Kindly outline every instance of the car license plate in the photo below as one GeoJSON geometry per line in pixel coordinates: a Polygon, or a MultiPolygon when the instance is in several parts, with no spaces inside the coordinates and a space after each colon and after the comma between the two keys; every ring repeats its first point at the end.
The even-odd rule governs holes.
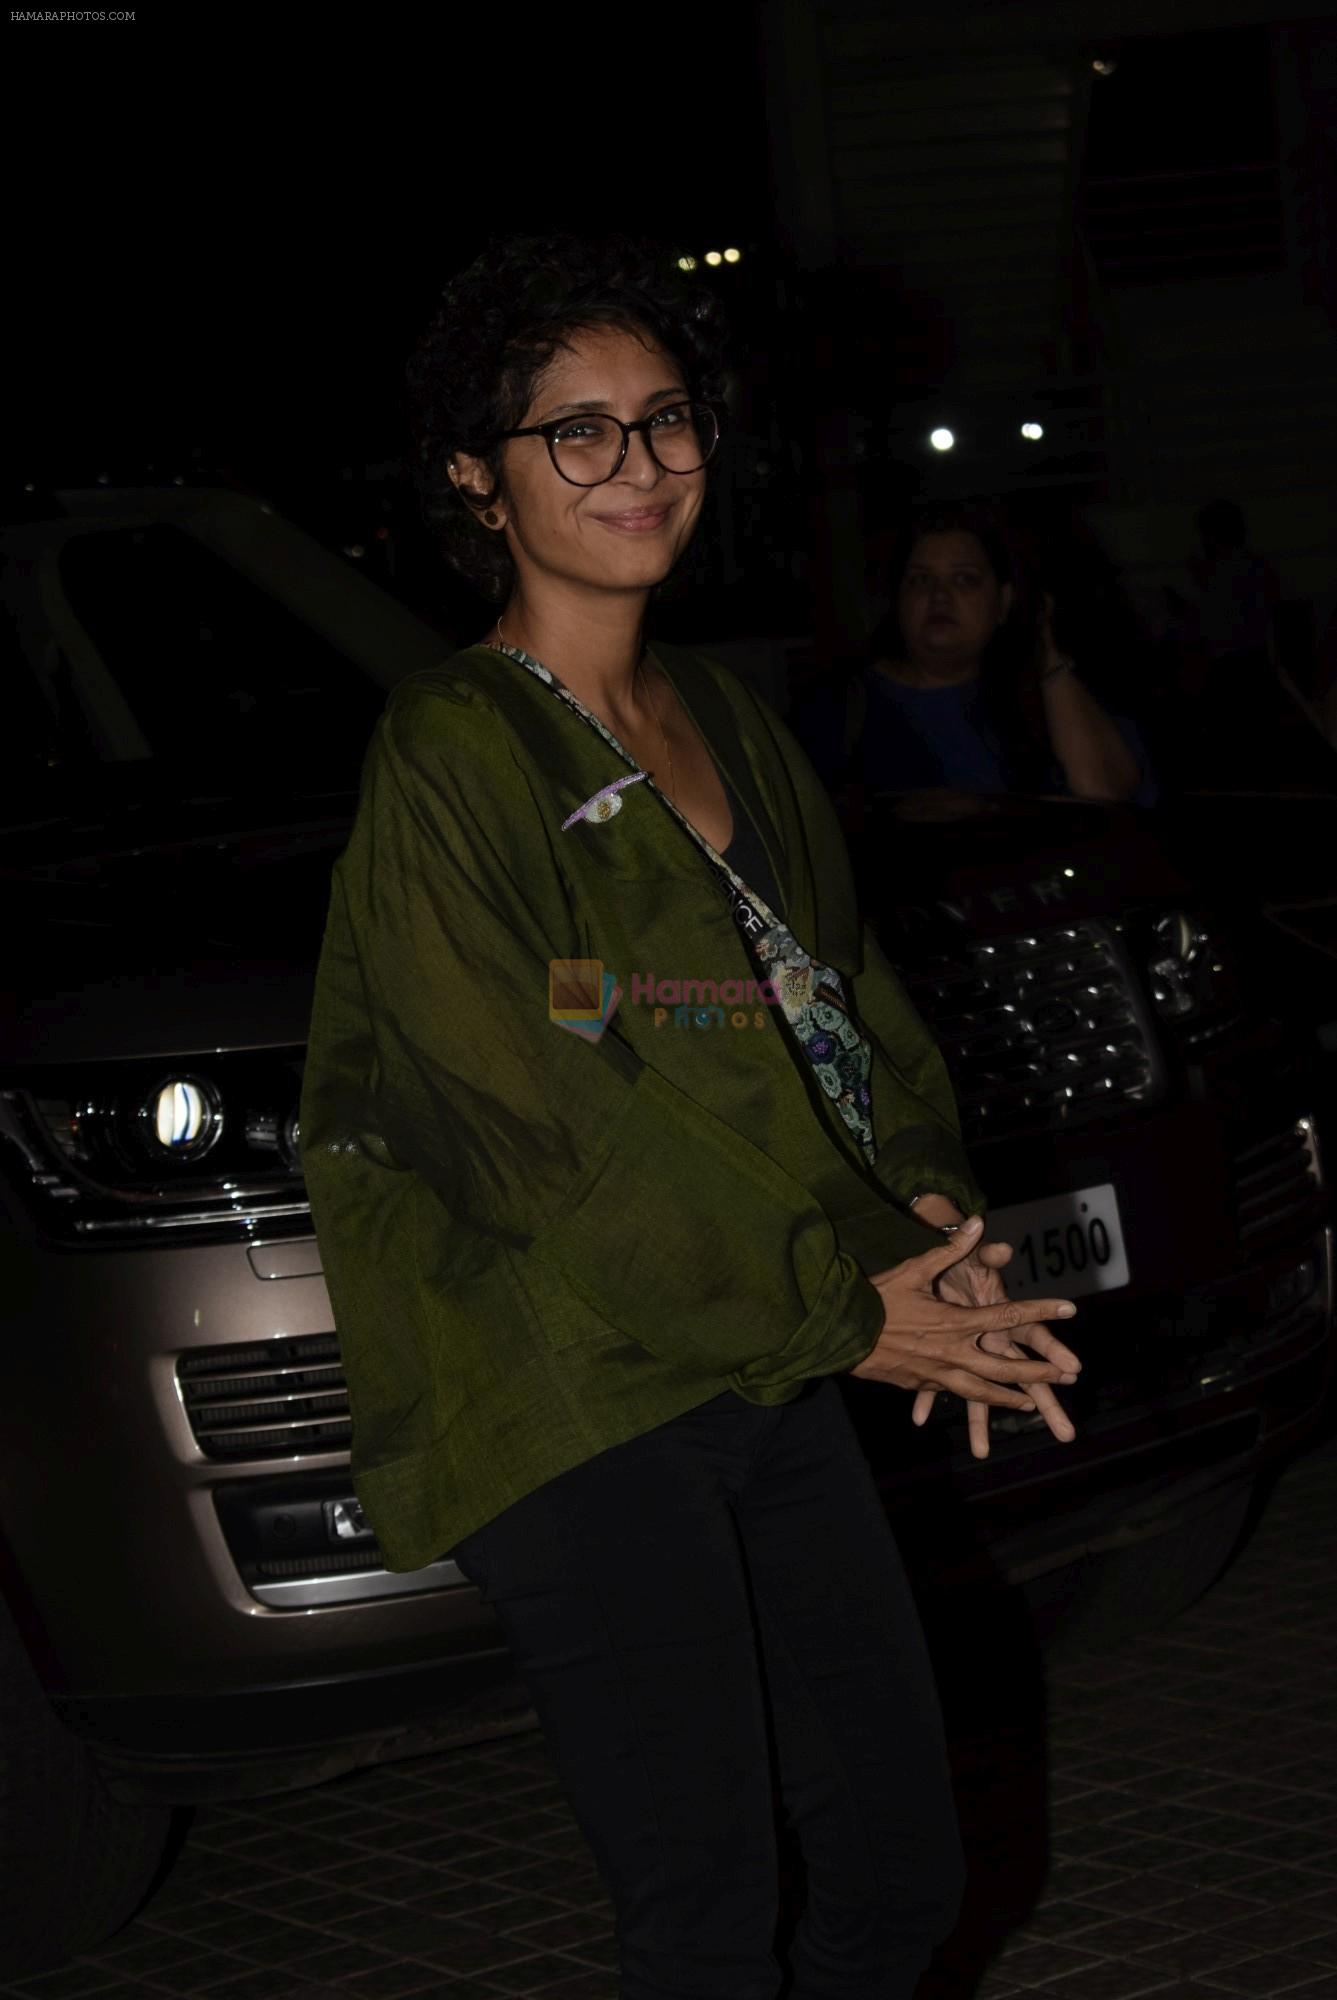
{"type": "Polygon", "coordinates": [[[1130,1275],[1115,1185],[1106,1182],[1045,1199],[989,1212],[985,1237],[1011,1243],[1015,1254],[1003,1277],[1012,1297],[1070,1297],[1127,1286],[1130,1275]]]}

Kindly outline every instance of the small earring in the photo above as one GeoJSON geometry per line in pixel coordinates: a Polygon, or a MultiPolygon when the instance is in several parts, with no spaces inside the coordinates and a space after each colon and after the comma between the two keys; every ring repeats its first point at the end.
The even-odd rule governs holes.
{"type": "Polygon", "coordinates": [[[488,509],[483,513],[482,518],[485,524],[491,528],[496,528],[499,524],[499,519],[496,513],[493,509],[488,509]]]}

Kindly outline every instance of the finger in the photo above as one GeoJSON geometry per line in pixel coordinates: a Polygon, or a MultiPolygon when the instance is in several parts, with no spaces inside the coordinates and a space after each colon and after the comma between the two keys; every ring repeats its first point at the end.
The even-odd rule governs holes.
{"type": "Polygon", "coordinates": [[[1046,1328],[1026,1328],[1019,1337],[1023,1346],[1042,1356],[1074,1378],[1081,1373],[1083,1364],[1080,1357],[1046,1328]]]}
{"type": "Polygon", "coordinates": [[[1051,1319],[1075,1317],[1076,1308],[1071,1301],[1059,1299],[1035,1300],[1014,1300],[994,1305],[966,1308],[938,1302],[938,1311],[944,1318],[933,1317],[932,1324],[950,1323],[964,1331],[980,1332],[998,1329],[1013,1331],[1014,1337],[1025,1340],[1028,1334],[1016,1330],[1043,1324],[1051,1319]]]}
{"type": "Polygon", "coordinates": [[[1032,1411],[1036,1407],[1032,1393],[1010,1389],[976,1374],[968,1368],[939,1369],[939,1375],[943,1388],[967,1402],[976,1401],[995,1407],[1010,1408],[1032,1411]]]}
{"type": "MultiPolygon", "coordinates": [[[[1061,1442],[1070,1443],[1075,1439],[1076,1431],[1071,1420],[1051,1388],[1042,1383],[1036,1383],[1030,1390],[1037,1410],[1043,1417],[1052,1434],[1061,1442]]],[[[1002,1335],[981,1336],[981,1340],[1000,1340],[1002,1335]]],[[[1062,1382],[1070,1383],[1077,1378],[1073,1375],[1060,1378],[1062,1382]]],[[[1015,1357],[1019,1351],[1009,1343],[1010,1353],[1015,1357]]]]}
{"type": "Polygon", "coordinates": [[[990,1450],[989,1415],[989,1405],[972,1399],[967,1405],[967,1424],[971,1454],[977,1459],[987,1458],[990,1450]]]}
{"type": "Polygon", "coordinates": [[[1027,1389],[1034,1383],[1055,1383],[1062,1380],[1064,1371],[1051,1362],[1034,1359],[1019,1352],[1014,1357],[997,1355],[973,1341],[956,1342],[949,1364],[964,1368],[986,1380],[1002,1383],[1012,1383],[1027,1389]]]}
{"type": "Polygon", "coordinates": [[[990,1269],[1002,1269],[1012,1260],[1015,1253],[1012,1245],[1001,1241],[988,1241],[980,1244],[978,1254],[980,1262],[990,1269]]]}
{"type": "Polygon", "coordinates": [[[944,1239],[943,1243],[906,1261],[899,1269],[905,1272],[913,1284],[931,1285],[933,1279],[969,1254],[976,1246],[982,1230],[981,1217],[971,1217],[944,1239]]]}
{"type": "MultiPolygon", "coordinates": [[[[1079,1356],[1045,1327],[1026,1327],[1019,1336],[1024,1345],[1075,1378],[1081,1372],[1082,1364],[1079,1356]]],[[[977,1336],[977,1344],[982,1351],[1018,1358],[1021,1353],[1014,1338],[1004,1331],[996,1330],[977,1336]]]]}
{"type": "Polygon", "coordinates": [[[1036,1409],[1043,1417],[1052,1435],[1060,1442],[1069,1443],[1075,1439],[1076,1433],[1075,1427],[1052,1390],[1043,1385],[1037,1385],[1033,1392],[1036,1409]]]}
{"type": "Polygon", "coordinates": [[[977,1326],[977,1322],[1005,1309],[995,1306],[976,1308],[939,1304],[937,1314],[931,1314],[927,1304],[916,1312],[918,1324],[900,1325],[895,1331],[914,1342],[917,1358],[923,1367],[940,1373],[943,1366],[965,1367],[990,1380],[1028,1382],[1035,1380],[1057,1382],[1070,1372],[1059,1363],[1031,1355],[1015,1342],[1025,1340],[1025,1329],[1016,1330],[1014,1339],[1003,1339],[997,1334],[986,1342],[987,1325],[977,1326]]]}
{"type": "Polygon", "coordinates": [[[935,1405],[937,1392],[936,1387],[926,1385],[916,1393],[912,1409],[912,1422],[917,1426],[922,1426],[927,1420],[935,1405]]]}

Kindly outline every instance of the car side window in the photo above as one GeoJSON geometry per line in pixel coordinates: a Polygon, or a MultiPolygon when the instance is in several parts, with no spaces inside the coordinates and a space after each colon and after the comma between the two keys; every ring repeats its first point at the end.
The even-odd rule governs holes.
{"type": "Polygon", "coordinates": [[[243,762],[271,773],[289,764],[306,778],[327,775],[332,783],[356,785],[363,752],[385,700],[384,690],[296,614],[189,534],[171,525],[146,523],[75,536],[60,549],[59,568],[62,591],[134,716],[154,759],[185,760],[193,769],[243,762]]]}

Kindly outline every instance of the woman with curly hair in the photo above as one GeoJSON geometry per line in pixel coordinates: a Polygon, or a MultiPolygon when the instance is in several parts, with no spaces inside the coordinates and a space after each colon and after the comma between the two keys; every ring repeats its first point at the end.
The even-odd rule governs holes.
{"type": "Polygon", "coordinates": [[[808,1897],[793,1948],[794,1996],[906,1995],[957,1911],[962,1869],[936,1695],[915,1611],[881,1504],[834,1379],[851,1373],[913,1395],[917,1421],[944,1390],[967,1401],[975,1449],[986,1452],[989,1406],[1041,1408],[1057,1435],[1072,1436],[1050,1384],[1074,1380],[1078,1361],[1044,1324],[1070,1305],[1006,1302],[1003,1245],[987,1245],[943,1063],[854,907],[848,860],[831,809],[803,753],[777,716],[725,668],[688,650],[645,645],[646,606],[694,532],[721,423],[722,347],[714,302],[681,286],[666,255],[632,243],[543,238],[497,243],[451,283],[410,369],[421,478],[449,557],[490,592],[499,613],[478,643],[396,687],[370,748],[356,828],[335,872],[301,1108],[304,1161],[353,1403],[353,1480],[389,1566],[410,1572],[448,1551],[496,1612],[616,1906],[625,2000],[759,2000],[778,1991],[776,1792],[803,1845],[808,1897]]]}

